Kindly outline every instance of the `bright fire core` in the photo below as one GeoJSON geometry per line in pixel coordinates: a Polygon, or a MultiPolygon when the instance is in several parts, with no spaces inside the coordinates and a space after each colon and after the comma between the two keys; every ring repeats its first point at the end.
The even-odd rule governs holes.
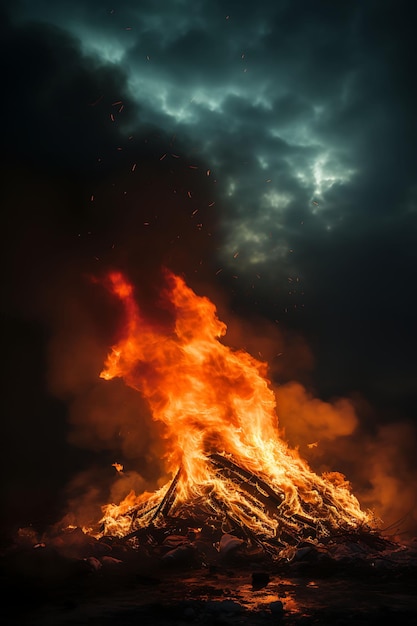
{"type": "Polygon", "coordinates": [[[154,419],[165,423],[169,447],[165,465],[175,480],[154,493],[130,494],[118,505],[110,504],[104,507],[103,521],[106,533],[121,536],[150,523],[161,524],[161,505],[169,503],[169,516],[180,518],[198,517],[209,523],[234,523],[259,537],[284,539],[307,529],[311,536],[327,535],[336,529],[354,529],[371,522],[370,515],[362,511],[344,476],[335,472],[319,476],[279,436],[275,397],[267,379],[267,366],[244,351],[233,350],[218,340],[226,334],[226,325],[218,319],[215,306],[208,298],[196,295],[179,276],[167,272],[164,297],[174,315],[174,322],[168,329],[144,317],[136,302],[132,285],[119,272],[109,275],[112,293],[123,302],[125,315],[121,338],[108,355],[101,377],[108,380],[118,376],[147,400],[154,419]]]}

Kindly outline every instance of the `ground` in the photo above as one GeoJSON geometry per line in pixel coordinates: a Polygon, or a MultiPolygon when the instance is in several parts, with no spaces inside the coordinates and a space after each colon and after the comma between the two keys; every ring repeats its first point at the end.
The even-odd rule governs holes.
{"type": "Polygon", "coordinates": [[[280,623],[284,626],[313,624],[339,626],[351,624],[362,626],[390,623],[406,626],[417,623],[417,596],[415,592],[417,578],[416,541],[406,546],[394,546],[371,554],[355,541],[337,546],[337,560],[315,546],[302,545],[288,562],[263,558],[259,552],[231,550],[225,559],[205,563],[195,559],[195,554],[186,543],[181,552],[173,550],[156,555],[151,551],[98,543],[94,545],[95,556],[67,554],[68,542],[62,550],[44,544],[19,546],[5,552],[1,560],[1,583],[4,595],[2,623],[8,626],[130,626],[136,625],[183,626],[194,624],[201,626],[261,626],[280,623]]]}

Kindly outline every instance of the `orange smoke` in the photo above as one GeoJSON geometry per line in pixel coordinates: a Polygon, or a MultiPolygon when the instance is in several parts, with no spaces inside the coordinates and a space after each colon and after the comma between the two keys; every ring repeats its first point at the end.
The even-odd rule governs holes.
{"type": "Polygon", "coordinates": [[[299,446],[306,445],[310,447],[316,447],[312,444],[320,445],[324,440],[333,440],[339,437],[350,435],[354,432],[358,424],[358,420],[353,405],[348,399],[340,398],[332,402],[326,402],[313,396],[299,382],[291,381],[279,387],[277,404],[279,413],[285,425],[286,436],[292,441],[296,441],[299,446]]]}

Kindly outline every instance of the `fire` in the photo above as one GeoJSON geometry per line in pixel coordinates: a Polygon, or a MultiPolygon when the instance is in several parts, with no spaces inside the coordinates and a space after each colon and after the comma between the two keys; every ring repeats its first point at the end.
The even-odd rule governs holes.
{"type": "Polygon", "coordinates": [[[111,350],[100,375],[105,381],[119,376],[147,400],[154,419],[165,423],[167,442],[166,468],[173,476],[172,482],[155,492],[137,495],[132,492],[118,505],[110,504],[103,507],[105,532],[122,536],[151,522],[157,524],[163,512],[177,518],[199,515],[199,519],[233,522],[259,537],[288,537],[307,528],[311,536],[324,535],[337,528],[353,529],[370,522],[370,514],[363,512],[347,481],[337,472],[320,476],[313,472],[304,460],[280,438],[274,393],[267,378],[267,365],[242,350],[232,350],[219,340],[226,334],[226,325],[218,319],[215,306],[208,298],[199,296],[178,276],[167,272],[164,297],[175,321],[168,328],[145,318],[136,302],[133,286],[119,272],[109,275],[111,290],[123,303],[125,315],[121,338],[111,350]]]}

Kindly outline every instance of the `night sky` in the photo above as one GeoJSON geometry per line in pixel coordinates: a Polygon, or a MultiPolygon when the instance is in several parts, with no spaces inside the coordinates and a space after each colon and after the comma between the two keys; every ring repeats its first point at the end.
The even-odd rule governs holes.
{"type": "Polygon", "coordinates": [[[120,311],[98,281],[109,269],[122,269],[134,283],[144,307],[152,313],[161,286],[163,266],[182,274],[194,290],[213,299],[230,330],[224,341],[270,363],[270,381],[277,392],[279,426],[316,471],[339,470],[346,474],[364,507],[372,506],[388,528],[417,533],[417,385],[415,312],[417,173],[415,29],[407,0],[275,0],[265,1],[169,0],[67,0],[17,0],[0,3],[2,59],[2,326],[3,332],[2,523],[6,529],[29,524],[43,528],[68,512],[93,507],[118,494],[112,462],[122,462],[138,488],[155,488],[162,474],[158,430],[140,400],[118,380],[110,386],[98,378],[105,356],[115,337],[120,311]]]}

